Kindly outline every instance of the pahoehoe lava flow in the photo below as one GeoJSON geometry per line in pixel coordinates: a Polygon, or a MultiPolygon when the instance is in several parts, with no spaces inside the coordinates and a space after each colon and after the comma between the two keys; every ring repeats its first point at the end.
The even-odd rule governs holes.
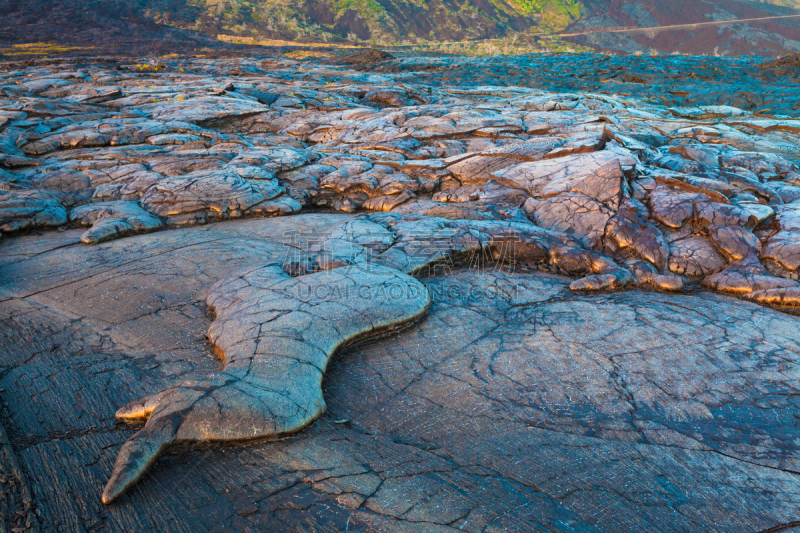
{"type": "Polygon", "coordinates": [[[797,404],[800,372],[800,102],[800,58],[568,55],[473,57],[402,51],[344,51],[332,48],[310,55],[263,49],[263,56],[86,57],[8,61],[0,69],[0,413],[0,530],[164,530],[331,530],[409,532],[576,530],[760,531],[796,521],[800,500],[797,404]]]}
{"type": "Polygon", "coordinates": [[[128,421],[147,420],[145,427],[124,443],[102,498],[104,503],[109,504],[137,481],[169,445],[181,442],[242,440],[277,436],[301,429],[319,417],[326,409],[321,387],[324,372],[330,358],[341,346],[356,339],[369,337],[398,327],[419,317],[428,309],[430,299],[425,285],[394,269],[378,266],[344,267],[293,278],[287,275],[280,264],[266,264],[215,283],[208,296],[208,305],[217,315],[209,331],[209,338],[224,357],[224,370],[201,381],[186,381],[156,394],[128,404],[117,412],[117,418],[128,421]],[[319,299],[319,289],[336,293],[338,297],[319,299]]]}

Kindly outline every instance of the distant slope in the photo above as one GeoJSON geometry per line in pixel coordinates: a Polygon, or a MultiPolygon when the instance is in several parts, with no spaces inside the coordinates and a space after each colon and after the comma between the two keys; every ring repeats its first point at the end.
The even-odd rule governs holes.
{"type": "Polygon", "coordinates": [[[800,50],[800,17],[743,22],[725,25],[715,24],[724,20],[787,16],[800,13],[800,0],[745,1],[741,0],[297,0],[0,0],[0,41],[7,43],[50,42],[94,47],[105,50],[134,49],[159,53],[222,45],[216,38],[279,39],[303,41],[358,41],[380,46],[426,42],[465,41],[520,37],[520,42],[533,43],[542,35],[565,34],[572,42],[618,53],[632,53],[753,54],[772,56],[800,50]],[[658,28],[698,23],[697,27],[658,28]]]}
{"type": "Polygon", "coordinates": [[[202,9],[190,7],[185,0],[19,0],[0,0],[0,42],[7,44],[45,42],[52,42],[106,50],[118,49],[122,51],[134,47],[140,53],[190,50],[202,46],[216,45],[216,40],[205,35],[158,23],[160,11],[170,12],[175,19],[183,18],[187,23],[202,15],[202,9]]]}
{"type": "Polygon", "coordinates": [[[756,0],[760,3],[764,3],[781,6],[794,8],[796,9],[800,9],[800,0],[756,0]]]}
{"type": "Polygon", "coordinates": [[[612,51],[631,53],[657,51],[661,53],[674,53],[731,55],[752,54],[771,56],[800,51],[800,16],[792,17],[800,14],[800,0],[771,0],[767,2],[752,2],[736,0],[584,0],[585,15],[569,27],[565,34],[585,33],[568,38],[578,43],[612,51]],[[740,19],[763,19],[730,24],[723,22],[740,19]],[[644,28],[648,31],[635,31],[644,28]]]}
{"type": "Polygon", "coordinates": [[[334,40],[338,38],[349,39],[374,40],[386,43],[420,39],[435,41],[494,38],[512,32],[523,32],[538,26],[561,29],[580,17],[580,5],[577,0],[254,0],[247,2],[236,0],[196,0],[194,4],[203,6],[204,14],[193,28],[209,35],[212,31],[231,34],[291,38],[313,37],[334,40]]]}
{"type": "Polygon", "coordinates": [[[387,44],[422,40],[439,41],[495,38],[539,28],[545,31],[561,30],[582,15],[579,0],[128,0],[0,0],[0,38],[7,41],[60,39],[102,34],[103,29],[124,37],[126,22],[132,22],[136,30],[152,23],[214,37],[222,35],[300,40],[359,40],[387,44]]]}

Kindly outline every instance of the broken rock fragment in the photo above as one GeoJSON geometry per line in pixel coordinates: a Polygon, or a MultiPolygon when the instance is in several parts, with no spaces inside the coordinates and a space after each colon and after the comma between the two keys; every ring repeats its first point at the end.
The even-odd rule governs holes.
{"type": "Polygon", "coordinates": [[[623,164],[636,164],[623,160],[618,154],[608,151],[602,151],[589,154],[574,155],[565,157],[515,165],[494,173],[498,182],[514,187],[526,190],[535,197],[554,195],[564,192],[580,193],[595,199],[614,209],[618,208],[621,195],[626,186],[624,182],[623,164]]]}
{"type": "Polygon", "coordinates": [[[787,288],[774,288],[754,291],[745,295],[745,298],[757,302],[772,305],[795,306],[800,306],[800,287],[789,287],[787,288]]]}
{"type": "Polygon", "coordinates": [[[69,221],[92,227],[81,235],[80,239],[83,244],[94,244],[136,233],[145,233],[158,230],[164,227],[163,221],[158,217],[142,209],[137,202],[129,201],[117,201],[113,202],[102,202],[83,205],[70,210],[69,221]]]}
{"type": "Polygon", "coordinates": [[[554,138],[537,138],[525,142],[512,144],[490,149],[462,158],[447,168],[462,184],[483,183],[491,179],[493,173],[507,167],[527,161],[537,161],[542,159],[554,149],[565,143],[562,139],[554,138]]]}
{"type": "Polygon", "coordinates": [[[179,176],[169,177],[159,181],[146,192],[140,201],[141,205],[148,211],[166,219],[167,225],[186,225],[241,217],[245,210],[267,199],[258,182],[244,178],[233,169],[220,169],[222,170],[199,171],[179,176]]]}
{"type": "Polygon", "coordinates": [[[25,190],[0,193],[0,232],[9,233],[34,228],[59,226],[67,222],[67,209],[62,203],[64,195],[56,192],[33,190],[25,190]]]}
{"type": "Polygon", "coordinates": [[[669,252],[668,246],[660,230],[642,219],[638,211],[632,204],[630,199],[625,199],[625,203],[608,222],[605,227],[605,246],[612,252],[624,250],[630,251],[660,269],[664,269],[669,252]]]}
{"type": "Polygon", "coordinates": [[[601,249],[606,226],[614,213],[602,203],[584,194],[576,192],[566,192],[559,195],[540,199],[530,198],[523,204],[523,210],[530,219],[539,226],[555,231],[568,234],[581,241],[584,246],[591,249],[601,249]]]}
{"type": "Polygon", "coordinates": [[[670,243],[669,270],[677,274],[695,278],[702,278],[719,271],[728,263],[707,238],[697,235],[691,235],[670,243]]]}
{"type": "Polygon", "coordinates": [[[796,281],[773,276],[768,272],[755,255],[750,255],[731,263],[723,270],[704,279],[702,285],[718,291],[739,294],[745,294],[776,289],[797,288],[800,284],[796,281]]]}

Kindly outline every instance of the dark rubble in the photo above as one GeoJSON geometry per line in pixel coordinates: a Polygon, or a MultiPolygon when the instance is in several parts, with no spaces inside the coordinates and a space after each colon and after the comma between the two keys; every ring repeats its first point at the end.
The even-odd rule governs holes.
{"type": "Polygon", "coordinates": [[[792,61],[761,63],[753,58],[624,58],[592,55],[471,58],[371,54],[354,68],[328,61],[261,58],[45,61],[8,65],[0,75],[0,384],[3,405],[4,520],[9,529],[100,530],[625,531],[760,531],[798,521],[795,362],[800,356],[796,317],[783,312],[800,304],[800,125],[792,61]]]}

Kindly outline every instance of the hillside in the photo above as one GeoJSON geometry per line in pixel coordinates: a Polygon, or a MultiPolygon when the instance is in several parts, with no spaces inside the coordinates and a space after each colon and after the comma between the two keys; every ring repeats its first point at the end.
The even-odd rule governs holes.
{"type": "Polygon", "coordinates": [[[572,36],[566,38],[578,43],[606,50],[627,53],[648,52],[729,55],[756,54],[770,56],[789,52],[800,53],[800,15],[800,0],[771,0],[767,2],[749,2],[738,0],[718,0],[708,1],[686,0],[583,0],[584,16],[569,27],[565,33],[572,36]],[[723,24],[730,20],[743,20],[735,24],[723,24]]]}
{"type": "Polygon", "coordinates": [[[140,37],[157,38],[156,34],[175,36],[182,30],[214,38],[220,35],[264,39],[284,39],[304,41],[369,41],[380,44],[414,43],[421,40],[438,41],[488,39],[539,29],[549,32],[560,30],[581,17],[581,7],[577,0],[231,0],[44,0],[36,2],[25,0],[0,0],[0,39],[9,42],[54,41],[70,40],[102,47],[110,37],[126,41],[140,37]]]}
{"type": "Polygon", "coordinates": [[[378,46],[421,45],[430,43],[501,40],[534,50],[552,48],[553,39],[565,45],[557,49],[588,47],[622,53],[758,54],[772,56],[789,52],[800,52],[800,18],[773,18],[720,26],[719,21],[789,16],[800,13],[800,0],[772,0],[752,3],[741,0],[643,0],[257,0],[0,0],[0,41],[7,44],[46,42],[88,47],[106,52],[123,52],[130,49],[156,53],[226,46],[220,40],[254,42],[273,39],[307,42],[361,42],[378,46]],[[681,28],[653,29],[688,24],[699,25],[681,28]]]}

